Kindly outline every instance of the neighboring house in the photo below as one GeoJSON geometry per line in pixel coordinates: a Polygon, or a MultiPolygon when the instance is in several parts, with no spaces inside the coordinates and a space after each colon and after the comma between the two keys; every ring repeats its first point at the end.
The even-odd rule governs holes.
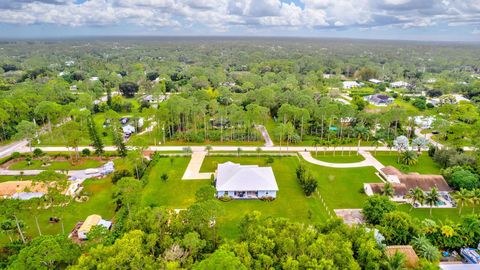
{"type": "Polygon", "coordinates": [[[37,183],[30,181],[8,181],[0,183],[0,198],[13,198],[23,200],[28,200],[32,198],[38,198],[44,196],[48,191],[48,187],[46,184],[37,182],[37,183]]]}
{"type": "Polygon", "coordinates": [[[343,88],[345,89],[349,89],[359,87],[362,85],[355,81],[344,81],[343,84],[343,88]]]}
{"type": "Polygon", "coordinates": [[[69,66],[73,66],[75,63],[75,61],[71,60],[67,61],[65,61],[65,65],[71,67],[69,66]]]}
{"type": "Polygon", "coordinates": [[[215,185],[217,192],[217,197],[227,196],[236,199],[255,199],[271,197],[272,198],[276,198],[276,194],[279,189],[278,188],[274,174],[271,167],[260,167],[256,165],[241,165],[236,163],[226,162],[227,163],[219,164],[216,173],[215,185]]]}
{"type": "Polygon", "coordinates": [[[407,88],[411,86],[409,83],[402,81],[395,81],[397,82],[390,83],[390,87],[395,88],[407,88]]]}
{"type": "Polygon", "coordinates": [[[77,85],[73,85],[72,86],[71,85],[69,89],[71,90],[69,91],[77,91],[78,90],[77,85]]]}
{"type": "Polygon", "coordinates": [[[92,77],[91,76],[90,81],[98,81],[99,79],[99,77],[92,77]]]}
{"type": "Polygon", "coordinates": [[[143,101],[151,103],[154,101],[153,95],[148,95],[144,97],[143,100],[143,101]]]}
{"type": "Polygon", "coordinates": [[[383,94],[375,94],[373,95],[365,96],[364,99],[365,100],[374,105],[379,106],[386,106],[390,104],[394,101],[394,99],[387,95],[383,94]]]}
{"type": "Polygon", "coordinates": [[[400,246],[402,245],[398,245],[396,246],[387,246],[385,249],[385,253],[388,258],[390,258],[394,256],[397,252],[403,254],[405,259],[405,266],[409,268],[414,268],[418,267],[419,262],[419,258],[416,253],[412,246],[408,245],[400,246]]]}
{"type": "Polygon", "coordinates": [[[126,125],[122,127],[123,133],[126,135],[130,135],[134,133],[135,133],[135,127],[134,127],[131,125],[126,125]]]}
{"type": "Polygon", "coordinates": [[[110,229],[111,225],[111,221],[103,220],[101,216],[99,215],[95,215],[95,214],[87,217],[83,223],[80,227],[77,232],[79,240],[80,239],[85,240],[87,239],[87,235],[94,226],[102,226],[106,228],[106,229],[110,229]]]}
{"type": "MultiPolygon", "coordinates": [[[[415,125],[423,129],[428,129],[432,128],[432,126],[436,118],[433,116],[416,116],[415,115],[414,120],[415,125]]],[[[409,120],[411,119],[410,117],[409,120]]]]}
{"type": "MultiPolygon", "coordinates": [[[[409,202],[409,199],[405,197],[411,189],[419,188],[426,193],[430,192],[433,188],[437,188],[441,196],[440,200],[443,202],[438,205],[440,207],[450,207],[454,206],[448,193],[452,191],[442,175],[430,175],[414,173],[406,174],[401,173],[399,170],[392,166],[388,166],[380,169],[380,176],[391,184],[394,192],[393,201],[404,202],[409,202]]],[[[364,190],[366,195],[371,196],[375,194],[383,194],[385,183],[364,183],[364,190]]]]}
{"type": "Polygon", "coordinates": [[[429,84],[435,83],[438,81],[434,78],[429,78],[431,79],[427,79],[426,82],[427,83],[431,83],[429,84]]]}
{"type": "Polygon", "coordinates": [[[383,81],[376,79],[369,79],[368,81],[371,83],[375,84],[379,84],[383,83],[383,81]]]}
{"type": "Polygon", "coordinates": [[[234,82],[227,82],[229,81],[220,83],[221,86],[231,87],[236,86],[236,83],[234,82]]]}

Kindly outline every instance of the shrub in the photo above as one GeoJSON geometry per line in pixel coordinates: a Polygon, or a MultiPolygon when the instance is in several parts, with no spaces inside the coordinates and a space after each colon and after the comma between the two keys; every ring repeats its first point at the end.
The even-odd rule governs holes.
{"type": "Polygon", "coordinates": [[[306,171],[303,165],[299,165],[296,170],[297,179],[301,186],[306,196],[309,196],[315,192],[318,186],[318,182],[317,181],[313,176],[312,174],[306,171]]]}
{"type": "Polygon", "coordinates": [[[134,175],[129,171],[124,169],[124,170],[115,171],[112,177],[112,183],[116,184],[119,180],[125,177],[131,177],[134,175]]]}
{"type": "Polygon", "coordinates": [[[374,225],[380,224],[384,217],[384,215],[393,211],[396,209],[396,205],[386,196],[375,195],[368,198],[364,205],[362,212],[364,216],[366,221],[371,224],[374,225]]]}
{"type": "Polygon", "coordinates": [[[217,198],[219,199],[219,200],[223,202],[228,202],[232,200],[233,200],[230,196],[226,195],[223,196],[217,198]]]}
{"type": "Polygon", "coordinates": [[[20,158],[21,154],[18,152],[14,152],[11,154],[11,158],[14,159],[20,158]]]}
{"type": "Polygon", "coordinates": [[[85,148],[81,151],[83,156],[90,156],[91,155],[91,151],[87,148],[85,148]]]}
{"type": "Polygon", "coordinates": [[[42,156],[44,153],[40,148],[35,148],[33,151],[33,156],[37,158],[38,157],[42,156]]]}
{"type": "Polygon", "coordinates": [[[275,198],[270,196],[265,196],[267,197],[261,197],[260,200],[265,201],[271,201],[275,200],[275,198]]]}

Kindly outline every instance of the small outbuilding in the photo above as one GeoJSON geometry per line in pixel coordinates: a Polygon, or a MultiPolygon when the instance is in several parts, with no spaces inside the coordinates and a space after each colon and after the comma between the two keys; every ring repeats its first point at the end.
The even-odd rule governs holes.
{"type": "Polygon", "coordinates": [[[105,220],[104,221],[100,215],[98,215],[94,214],[87,217],[83,223],[80,227],[77,232],[78,236],[78,238],[83,240],[87,239],[87,235],[94,226],[102,226],[106,228],[106,229],[110,229],[112,223],[109,221],[105,220]]]}

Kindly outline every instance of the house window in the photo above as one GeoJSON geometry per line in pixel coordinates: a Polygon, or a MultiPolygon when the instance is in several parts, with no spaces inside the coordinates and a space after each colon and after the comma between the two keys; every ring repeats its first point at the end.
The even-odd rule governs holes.
{"type": "Polygon", "coordinates": [[[228,192],[226,191],[224,191],[224,196],[228,196],[228,192]]]}
{"type": "Polygon", "coordinates": [[[267,191],[266,194],[267,195],[270,193],[267,191]]]}

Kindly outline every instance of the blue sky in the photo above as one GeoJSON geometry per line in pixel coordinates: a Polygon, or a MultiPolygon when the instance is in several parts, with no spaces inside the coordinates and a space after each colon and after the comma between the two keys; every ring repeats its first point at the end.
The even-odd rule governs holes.
{"type": "Polygon", "coordinates": [[[464,0],[307,0],[113,0],[0,0],[0,38],[33,38],[126,35],[164,35],[179,36],[183,35],[206,36],[283,36],[328,37],[383,39],[432,40],[463,41],[480,41],[480,1],[464,0]]]}

